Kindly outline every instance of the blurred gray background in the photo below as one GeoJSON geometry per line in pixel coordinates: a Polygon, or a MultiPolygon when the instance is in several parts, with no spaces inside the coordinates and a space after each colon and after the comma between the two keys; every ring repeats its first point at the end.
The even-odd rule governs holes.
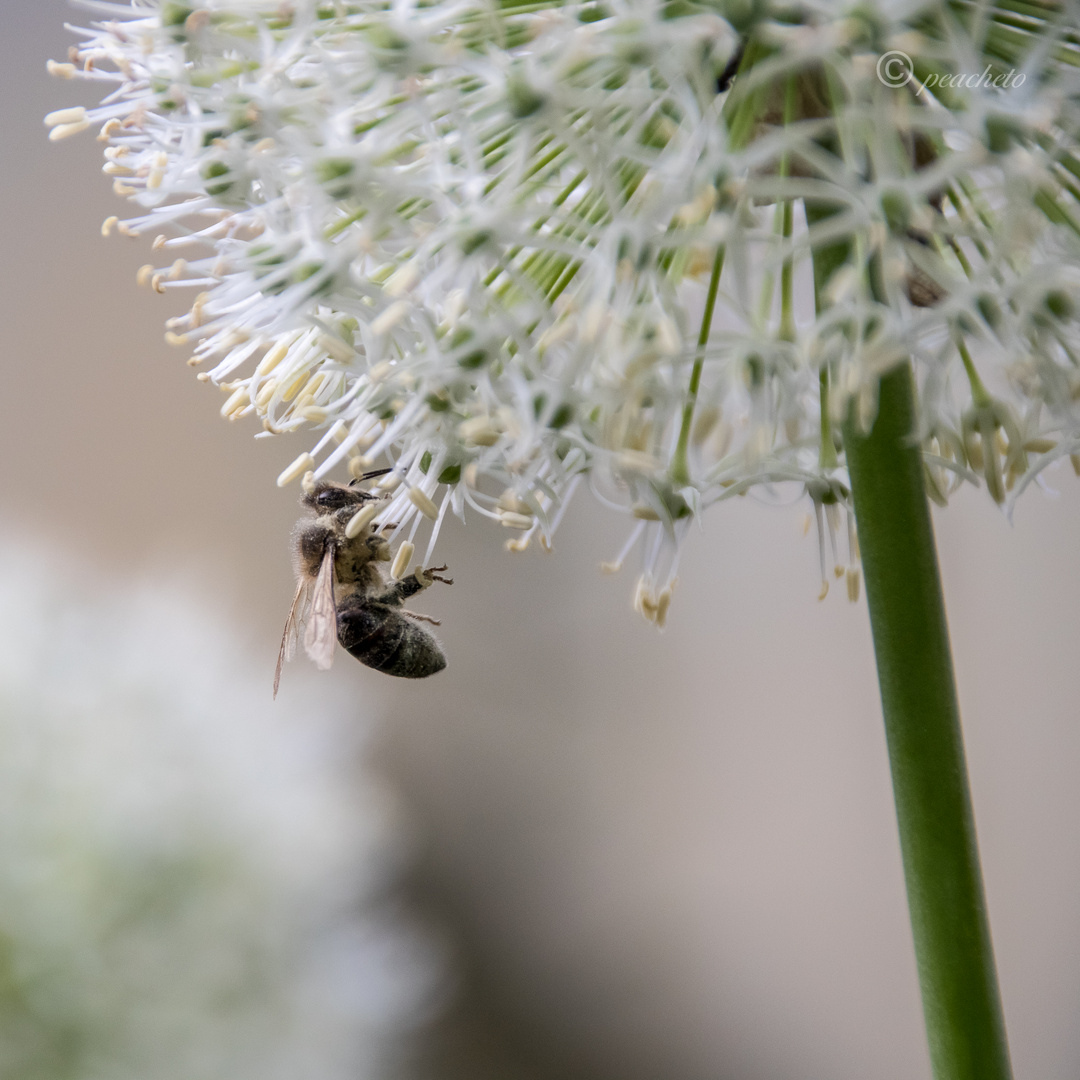
{"type": "MultiPolygon", "coordinates": [[[[426,683],[400,685],[340,658],[330,676],[383,714],[377,759],[410,804],[423,840],[411,890],[457,942],[462,989],[429,1052],[443,1075],[616,1080],[918,1080],[928,1074],[865,604],[848,605],[839,588],[818,604],[816,540],[801,538],[802,507],[775,509],[742,499],[717,507],[689,542],[668,629],[661,635],[630,611],[633,569],[605,578],[597,566],[620,548],[627,525],[583,499],[569,513],[553,553],[504,554],[505,532],[478,520],[448,528],[440,547],[457,583],[426,594],[426,610],[440,617],[450,669],[426,683]]],[[[0,69],[3,135],[0,432],[2,518],[52,542],[72,544],[106,568],[166,574],[191,565],[234,612],[265,659],[268,696],[279,635],[292,593],[287,542],[299,492],[274,487],[275,475],[304,448],[299,439],[253,440],[254,422],[222,422],[220,392],[196,381],[183,353],[163,344],[163,323],[183,301],[136,289],[135,270],[149,259],[146,243],[98,235],[101,219],[125,209],[111,192],[92,133],[50,145],[41,118],[48,110],[94,99],[84,86],[47,78],[45,60],[66,58],[65,21],[86,18],[60,0],[3,0],[0,69]]],[[[964,492],[947,512],[935,512],[993,930],[1016,1073],[1025,1080],[1073,1080],[1080,1072],[1080,574],[1080,481],[1066,468],[1047,477],[1059,496],[1030,492],[1011,526],[982,493],[964,492]]]]}

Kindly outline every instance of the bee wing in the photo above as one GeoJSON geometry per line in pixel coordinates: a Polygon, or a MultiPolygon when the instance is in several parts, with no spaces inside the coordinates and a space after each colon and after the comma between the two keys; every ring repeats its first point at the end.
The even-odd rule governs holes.
{"type": "Polygon", "coordinates": [[[297,615],[305,588],[306,582],[302,579],[298,582],[295,595],[285,624],[276,665],[273,688],[273,695],[276,699],[283,666],[286,661],[292,659],[295,646],[295,630],[297,622],[297,615]]]}
{"type": "Polygon", "coordinates": [[[335,550],[333,544],[328,544],[315,582],[304,640],[305,651],[321,671],[331,668],[337,637],[337,617],[334,599],[334,562],[335,550]]]}

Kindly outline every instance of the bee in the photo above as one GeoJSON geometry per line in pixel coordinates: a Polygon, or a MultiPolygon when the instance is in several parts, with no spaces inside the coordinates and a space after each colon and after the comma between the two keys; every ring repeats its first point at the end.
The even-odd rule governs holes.
{"type": "MultiPolygon", "coordinates": [[[[402,603],[436,581],[452,584],[452,579],[440,576],[447,566],[419,569],[399,582],[388,582],[379,565],[391,559],[388,541],[368,523],[352,538],[345,529],[358,510],[380,497],[358,486],[318,481],[305,492],[300,502],[315,515],[302,518],[294,529],[292,539],[297,588],[285,626],[275,672],[274,693],[276,698],[283,663],[291,658],[301,622],[306,622],[303,639],[305,651],[321,670],[331,667],[336,640],[363,664],[390,675],[406,678],[425,678],[445,668],[447,662],[436,637],[418,622],[438,623],[434,619],[405,610],[402,603]]],[[[390,471],[384,470],[359,478],[363,481],[390,471]]]]}

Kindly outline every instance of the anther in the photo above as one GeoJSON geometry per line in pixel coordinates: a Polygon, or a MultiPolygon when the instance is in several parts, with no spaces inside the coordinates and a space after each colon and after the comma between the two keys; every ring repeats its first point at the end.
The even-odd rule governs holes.
{"type": "Polygon", "coordinates": [[[298,456],[277,478],[277,487],[283,487],[299,477],[305,472],[314,468],[315,462],[313,457],[308,451],[298,456]]]}
{"type": "Polygon", "coordinates": [[[153,290],[160,294],[164,294],[166,290],[164,286],[165,275],[162,273],[156,273],[152,275],[150,283],[153,290]]]}
{"type": "Polygon", "coordinates": [[[277,380],[271,378],[265,381],[260,388],[256,397],[255,402],[257,409],[265,409],[277,389],[277,380]]]}
{"type": "Polygon", "coordinates": [[[185,259],[179,258],[173,263],[168,272],[167,276],[169,280],[177,280],[184,276],[187,270],[187,263],[185,259]]]}
{"type": "Polygon", "coordinates": [[[245,409],[250,402],[248,390],[247,386],[241,386],[233,392],[222,407],[220,413],[223,418],[230,418],[233,414],[245,409]]]}
{"type": "Polygon", "coordinates": [[[119,220],[118,217],[114,215],[106,218],[103,222],[101,228],[101,235],[104,237],[109,237],[113,229],[117,224],[119,220]]]}
{"type": "Polygon", "coordinates": [[[155,267],[149,263],[139,268],[136,277],[137,284],[141,287],[146,287],[150,285],[151,279],[155,272],[155,267]]]}
{"type": "Polygon", "coordinates": [[[315,484],[315,475],[313,471],[309,470],[302,475],[301,482],[301,489],[304,494],[309,494],[314,490],[315,484]]]}
{"type": "Polygon", "coordinates": [[[350,519],[345,528],[345,536],[351,540],[361,533],[370,523],[382,508],[379,503],[371,502],[361,507],[350,519]]]}
{"type": "Polygon", "coordinates": [[[408,495],[411,502],[416,506],[419,511],[431,520],[437,520],[438,516],[438,508],[428,495],[416,486],[412,486],[409,491],[408,495]]]}
{"type": "Polygon", "coordinates": [[[67,79],[73,79],[78,71],[76,67],[73,63],[58,62],[51,59],[47,61],[47,71],[49,75],[56,77],[67,79]]]}
{"type": "Polygon", "coordinates": [[[487,417],[475,417],[458,424],[458,435],[467,443],[479,446],[494,446],[500,438],[500,432],[495,428],[487,417]]]}
{"type": "MultiPolygon", "coordinates": [[[[399,486],[403,478],[401,474],[395,471],[388,474],[380,479],[377,484],[378,489],[388,492],[392,492],[399,486]]],[[[371,461],[366,458],[361,458],[365,463],[365,468],[370,467],[371,461]]]]}
{"type": "Polygon", "coordinates": [[[187,344],[189,339],[186,333],[176,333],[170,330],[164,334],[165,342],[171,346],[181,346],[187,344]]]}
{"type": "Polygon", "coordinates": [[[654,509],[642,503],[637,503],[631,509],[632,516],[639,520],[654,521],[659,521],[660,517],[654,509]]]}
{"type": "Polygon", "coordinates": [[[507,552],[514,553],[521,553],[527,550],[530,545],[530,537],[526,536],[507,539],[504,544],[504,548],[507,552]]]}
{"type": "Polygon", "coordinates": [[[386,333],[399,323],[409,311],[410,306],[407,301],[400,300],[393,303],[371,322],[370,327],[371,332],[377,335],[386,333]]]}
{"type": "Polygon", "coordinates": [[[122,125],[118,118],[112,117],[103,125],[97,137],[97,141],[106,142],[122,129],[122,125]]]}
{"type": "Polygon", "coordinates": [[[400,580],[404,577],[415,550],[414,545],[408,541],[404,541],[399,547],[393,560],[390,572],[391,579],[400,580]]]}
{"type": "Polygon", "coordinates": [[[517,529],[528,529],[532,527],[534,523],[534,519],[530,516],[510,511],[502,511],[499,516],[501,524],[506,527],[517,529]]]}
{"type": "Polygon", "coordinates": [[[69,126],[87,122],[87,113],[85,107],[77,106],[52,111],[44,117],[44,123],[50,128],[58,126],[69,126]]]}

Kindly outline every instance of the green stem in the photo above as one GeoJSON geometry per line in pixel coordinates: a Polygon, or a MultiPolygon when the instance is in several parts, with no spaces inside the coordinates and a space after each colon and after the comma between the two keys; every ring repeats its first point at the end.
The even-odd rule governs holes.
{"type": "Polygon", "coordinates": [[[688,462],[688,447],[697,396],[699,389],[705,353],[711,328],[724,261],[725,248],[722,244],[716,251],[697,344],[697,350],[688,387],[677,445],[672,461],[670,473],[672,481],[676,486],[686,486],[690,481],[688,462]]]}
{"type": "Polygon", "coordinates": [[[844,424],[844,442],[850,474],[874,641],[917,964],[935,1080],[1011,1080],[1011,1071],[981,879],[944,607],[920,452],[911,438],[915,422],[914,387],[909,364],[881,378],[877,418],[869,434],[860,433],[851,418],[844,424]]]}

